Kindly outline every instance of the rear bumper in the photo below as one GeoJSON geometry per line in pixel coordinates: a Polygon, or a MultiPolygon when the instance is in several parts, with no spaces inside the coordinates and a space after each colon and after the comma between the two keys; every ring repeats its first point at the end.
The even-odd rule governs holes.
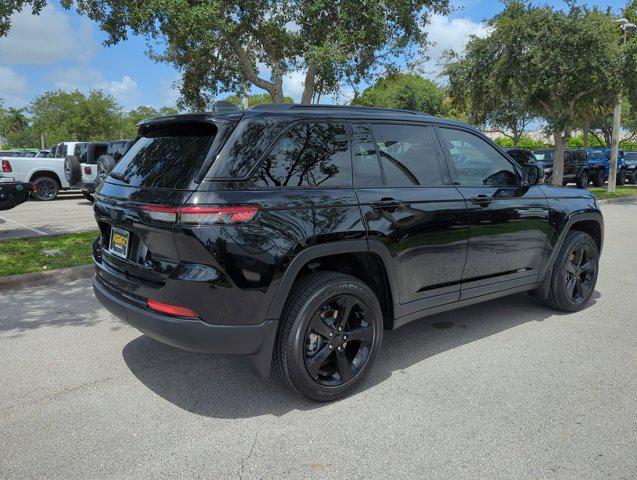
{"type": "Polygon", "coordinates": [[[81,189],[91,194],[94,193],[97,186],[97,182],[86,182],[82,181],[81,184],[81,189]]]}
{"type": "Polygon", "coordinates": [[[18,182],[0,182],[0,211],[4,210],[8,210],[27,201],[29,195],[33,188],[32,183],[18,182]]]}
{"type": "Polygon", "coordinates": [[[205,353],[251,355],[258,355],[263,352],[267,358],[271,352],[271,341],[276,333],[278,321],[269,320],[257,325],[242,325],[234,326],[210,324],[198,319],[189,319],[166,316],[133,305],[120,298],[106,286],[95,276],[93,282],[94,293],[102,305],[114,315],[130,324],[141,332],[159,341],[181,349],[205,353]]]}

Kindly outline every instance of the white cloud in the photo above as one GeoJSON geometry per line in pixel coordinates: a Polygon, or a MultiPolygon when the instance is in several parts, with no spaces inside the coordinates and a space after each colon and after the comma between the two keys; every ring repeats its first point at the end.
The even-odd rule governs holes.
{"type": "Polygon", "coordinates": [[[284,76],[283,81],[283,91],[285,95],[290,97],[296,102],[300,102],[304,88],[305,78],[305,72],[301,70],[296,70],[284,76]]]}
{"type": "Polygon", "coordinates": [[[176,85],[177,80],[169,80],[165,78],[160,78],[158,88],[158,96],[161,102],[161,106],[174,107],[180,97],[180,92],[176,85]]]}
{"type": "Polygon", "coordinates": [[[59,68],[54,70],[47,76],[56,88],[66,91],[71,91],[77,89],[85,92],[93,88],[100,88],[104,87],[104,80],[100,71],[88,67],[70,66],[69,67],[59,68]]]}
{"type": "Polygon", "coordinates": [[[48,65],[71,59],[82,62],[87,62],[93,57],[98,47],[92,35],[93,29],[92,23],[86,19],[79,19],[73,22],[71,15],[57,9],[53,5],[48,5],[41,11],[40,15],[32,15],[28,8],[12,16],[12,27],[7,36],[0,39],[0,61],[7,64],[48,65]]]}
{"type": "Polygon", "coordinates": [[[131,107],[135,106],[141,95],[137,82],[126,74],[121,81],[111,81],[105,89],[109,93],[122,104],[127,107],[131,107]]]}
{"type": "Polygon", "coordinates": [[[475,35],[479,37],[484,37],[488,32],[488,28],[484,23],[478,22],[474,22],[468,18],[451,18],[447,16],[437,15],[432,15],[430,22],[424,29],[428,34],[428,41],[432,43],[426,52],[429,58],[424,67],[426,72],[431,76],[435,77],[439,75],[441,71],[441,67],[439,64],[443,52],[448,49],[452,49],[459,52],[462,52],[471,35],[475,35]]]}
{"type": "Polygon", "coordinates": [[[13,106],[20,107],[24,106],[27,102],[22,96],[27,92],[27,80],[8,67],[0,66],[0,96],[5,102],[5,106],[13,106]]]}

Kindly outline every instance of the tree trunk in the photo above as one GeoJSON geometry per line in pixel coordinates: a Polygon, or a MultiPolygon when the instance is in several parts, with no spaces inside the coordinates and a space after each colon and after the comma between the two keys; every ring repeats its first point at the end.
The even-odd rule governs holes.
{"type": "Polygon", "coordinates": [[[583,149],[588,149],[589,143],[590,120],[588,116],[585,116],[583,128],[583,149]]]}
{"type": "Polygon", "coordinates": [[[41,149],[44,150],[45,148],[45,136],[44,132],[41,132],[40,138],[41,142],[41,149]]]}
{"type": "Polygon", "coordinates": [[[518,133],[514,132],[513,141],[513,147],[517,149],[519,146],[519,142],[521,137],[521,133],[518,133]]]}
{"type": "Polygon", "coordinates": [[[564,154],[566,143],[560,131],[554,131],[553,134],[555,146],[553,157],[553,163],[551,179],[551,184],[553,185],[562,186],[564,167],[564,154]]]}
{"type": "Polygon", "coordinates": [[[301,102],[303,104],[311,104],[315,91],[315,87],[316,68],[310,64],[305,75],[304,88],[302,95],[301,102]]]}
{"type": "Polygon", "coordinates": [[[611,141],[611,151],[610,164],[608,178],[608,192],[614,192],[616,188],[616,183],[618,160],[619,138],[620,134],[621,112],[621,107],[622,95],[618,93],[616,104],[614,108],[614,113],[612,134],[611,141]]]}

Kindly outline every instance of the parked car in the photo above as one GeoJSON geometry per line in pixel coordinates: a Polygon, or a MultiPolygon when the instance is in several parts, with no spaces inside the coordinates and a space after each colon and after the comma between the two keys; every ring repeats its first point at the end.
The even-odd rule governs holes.
{"type": "Polygon", "coordinates": [[[108,143],[104,142],[81,142],[76,147],[76,151],[74,155],[67,155],[65,159],[65,175],[68,182],[73,185],[78,185],[81,190],[84,197],[93,202],[93,194],[95,187],[95,180],[97,176],[97,160],[106,153],[108,143]]]}
{"type": "Polygon", "coordinates": [[[637,184],[637,151],[624,151],[624,160],[626,167],[626,180],[633,184],[637,184]]]}
{"type": "Polygon", "coordinates": [[[0,211],[9,210],[25,202],[28,198],[30,193],[33,192],[34,185],[30,183],[10,181],[3,181],[0,178],[0,211]]]}
{"type": "Polygon", "coordinates": [[[543,162],[538,159],[532,151],[526,149],[516,148],[505,148],[504,151],[520,165],[525,165],[531,163],[537,163],[543,167],[543,162]]]}
{"type": "MultiPolygon", "coordinates": [[[[564,168],[562,185],[564,186],[570,183],[574,183],[580,188],[586,188],[590,181],[589,167],[586,150],[580,149],[567,149],[564,153],[564,168]]],[[[553,170],[553,150],[532,150],[535,157],[543,164],[546,182],[550,184],[553,170]]]]}
{"type": "MultiPolygon", "coordinates": [[[[588,161],[591,181],[595,187],[602,187],[608,178],[610,169],[610,158],[611,148],[606,148],[604,149],[588,149],[588,161]]],[[[627,170],[624,164],[624,152],[621,148],[618,152],[618,157],[616,181],[616,185],[624,185],[627,177],[627,170]]]]}
{"type": "Polygon", "coordinates": [[[538,184],[542,175],[537,165],[519,166],[482,133],[462,123],[408,111],[314,105],[260,105],[243,112],[222,104],[211,113],[169,116],[145,121],[138,126],[139,138],[96,191],[95,213],[100,233],[92,248],[96,269],[93,285],[97,298],[110,311],[149,336],[176,347],[199,352],[246,355],[258,375],[267,376],[271,367],[293,390],[315,401],[335,400],[353,391],[367,373],[380,349],[384,329],[397,328],[422,317],[526,290],[560,312],[583,310],[594,292],[603,240],[603,219],[595,197],[587,191],[538,184]]]}
{"type": "Polygon", "coordinates": [[[134,142],[134,140],[121,140],[119,141],[113,141],[108,143],[106,154],[101,156],[98,160],[97,165],[97,170],[96,185],[103,181],[104,181],[110,172],[126,153],[130,148],[134,142]]]}

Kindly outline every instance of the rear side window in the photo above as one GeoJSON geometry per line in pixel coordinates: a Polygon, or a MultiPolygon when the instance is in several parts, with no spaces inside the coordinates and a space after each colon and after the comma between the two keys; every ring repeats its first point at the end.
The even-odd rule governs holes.
{"type": "Polygon", "coordinates": [[[385,183],[387,187],[438,186],[443,185],[443,176],[437,153],[432,141],[428,128],[424,126],[391,124],[373,124],[372,128],[385,178],[385,183]]]}
{"type": "Polygon", "coordinates": [[[351,163],[346,123],[305,123],[296,125],[290,128],[277,143],[258,168],[253,181],[254,185],[260,187],[334,187],[351,186],[352,182],[351,163]]]}
{"type": "MultiPolygon", "coordinates": [[[[161,126],[149,129],[135,143],[112,171],[128,179],[124,184],[133,186],[155,188],[187,189],[203,165],[206,158],[211,149],[217,130],[213,124],[197,125],[179,125],[161,126]]],[[[110,177],[109,182],[123,183],[110,177]]]]}
{"type": "Polygon", "coordinates": [[[366,124],[353,124],[352,149],[352,159],[354,175],[354,184],[358,187],[364,188],[383,187],[383,182],[382,174],[374,140],[370,127],[366,124]]]}

